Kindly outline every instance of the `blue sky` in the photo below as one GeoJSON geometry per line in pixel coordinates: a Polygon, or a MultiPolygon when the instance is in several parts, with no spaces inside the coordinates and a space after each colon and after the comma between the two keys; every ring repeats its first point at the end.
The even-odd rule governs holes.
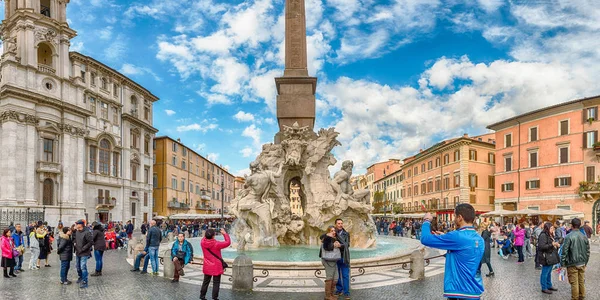
{"type": "MultiPolygon", "coordinates": [[[[399,0],[306,0],[308,33],[309,73],[320,78],[317,89],[317,128],[336,126],[342,146],[335,149],[337,160],[354,159],[357,173],[362,173],[369,164],[389,158],[403,158],[446,138],[468,133],[473,135],[486,132],[486,125],[527,111],[571,99],[598,94],[600,89],[597,79],[600,74],[600,8],[593,1],[399,0]]],[[[275,110],[275,89],[273,77],[281,75],[283,70],[284,0],[222,1],[218,0],[136,1],[112,0],[71,0],[68,9],[69,24],[80,35],[71,42],[72,49],[91,56],[124,73],[160,97],[154,108],[154,123],[162,135],[178,138],[198,152],[229,168],[232,173],[243,174],[264,143],[270,142],[277,130],[275,110]]]]}

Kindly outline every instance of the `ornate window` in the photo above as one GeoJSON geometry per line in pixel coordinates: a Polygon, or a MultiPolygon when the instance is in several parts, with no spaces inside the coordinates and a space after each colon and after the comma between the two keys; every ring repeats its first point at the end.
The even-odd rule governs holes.
{"type": "Polygon", "coordinates": [[[108,88],[108,83],[106,78],[101,78],[101,88],[107,90],[108,88]]]}
{"type": "Polygon", "coordinates": [[[44,180],[43,185],[43,205],[54,205],[53,200],[54,187],[54,183],[52,179],[48,178],[44,180]]]}
{"type": "Polygon", "coordinates": [[[113,155],[112,173],[112,176],[118,177],[119,175],[119,154],[118,152],[114,152],[113,155]]]}
{"type": "Polygon", "coordinates": [[[110,144],[107,139],[102,139],[99,144],[99,173],[106,175],[109,175],[110,163],[110,156],[111,150],[110,144]]]}
{"type": "Polygon", "coordinates": [[[97,148],[94,146],[90,146],[89,151],[89,171],[93,173],[96,173],[96,168],[97,152],[97,148]]]}
{"type": "Polygon", "coordinates": [[[43,141],[43,160],[47,162],[53,162],[54,145],[54,141],[51,139],[44,138],[43,141]]]}
{"type": "Polygon", "coordinates": [[[96,73],[92,72],[91,71],[90,78],[90,83],[92,86],[96,86],[96,73]]]}
{"type": "Polygon", "coordinates": [[[90,110],[92,111],[92,115],[96,116],[96,99],[94,97],[90,97],[89,100],[90,110]]]}
{"type": "Polygon", "coordinates": [[[131,114],[137,117],[138,100],[137,99],[135,96],[131,96],[131,114]]]}
{"type": "Polygon", "coordinates": [[[101,118],[108,120],[108,104],[104,102],[101,101],[100,103],[101,109],[101,118]]]}
{"type": "Polygon", "coordinates": [[[117,107],[113,107],[113,125],[119,125],[119,111],[117,107]]]}

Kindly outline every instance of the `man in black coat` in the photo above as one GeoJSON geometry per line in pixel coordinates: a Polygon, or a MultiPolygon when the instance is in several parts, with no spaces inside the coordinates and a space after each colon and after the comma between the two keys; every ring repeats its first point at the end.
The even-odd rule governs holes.
{"type": "Polygon", "coordinates": [[[61,269],[60,273],[61,279],[60,283],[66,285],[73,283],[67,279],[70,266],[73,256],[73,248],[72,233],[70,227],[63,227],[59,235],[57,250],[61,263],[61,269]]]}
{"type": "Polygon", "coordinates": [[[103,259],[103,254],[106,249],[106,244],[103,225],[95,222],[94,221],[92,237],[94,249],[94,256],[96,263],[95,269],[95,273],[91,274],[93,277],[102,275],[103,259]]]}
{"type": "Polygon", "coordinates": [[[336,263],[338,264],[339,278],[336,285],[336,290],[334,295],[338,296],[343,293],[345,299],[350,299],[350,250],[349,252],[350,244],[350,235],[343,227],[343,219],[336,219],[335,223],[337,240],[340,244],[340,250],[343,257],[336,263]]]}
{"type": "Polygon", "coordinates": [[[78,220],[76,223],[76,227],[77,231],[75,235],[75,242],[76,262],[77,270],[79,277],[77,281],[80,285],[80,288],[88,288],[88,279],[87,260],[91,257],[91,253],[93,242],[92,234],[89,229],[85,225],[85,220],[78,220]]]}

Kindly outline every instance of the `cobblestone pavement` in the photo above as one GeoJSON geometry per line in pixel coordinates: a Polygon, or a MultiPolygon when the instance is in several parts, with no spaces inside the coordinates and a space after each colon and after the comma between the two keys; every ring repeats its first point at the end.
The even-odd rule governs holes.
{"type": "MultiPolygon", "coordinates": [[[[181,282],[172,284],[168,279],[147,275],[133,274],[128,270],[132,267],[126,262],[126,255],[124,251],[108,251],[105,255],[103,277],[90,277],[89,288],[81,290],[75,285],[65,286],[59,285],[59,266],[56,254],[51,255],[51,267],[33,271],[27,271],[12,279],[0,279],[0,299],[18,300],[23,299],[170,299],[198,299],[200,286],[181,282]]],[[[531,300],[542,299],[547,300],[570,299],[570,289],[567,282],[559,282],[553,274],[553,280],[559,291],[551,295],[540,294],[539,271],[535,270],[531,258],[523,265],[516,265],[516,259],[503,260],[494,254],[492,260],[496,273],[496,278],[484,279],[486,290],[483,299],[489,300],[494,299],[502,300],[525,299],[531,300]]],[[[443,285],[443,273],[418,281],[414,281],[393,285],[352,291],[352,299],[442,299],[443,285]]],[[[282,299],[294,300],[299,299],[322,299],[322,293],[298,293],[264,292],[238,293],[228,289],[222,289],[220,299],[242,299],[246,300],[265,299],[277,300],[282,299]]],[[[600,255],[595,250],[592,255],[586,276],[587,299],[600,299],[600,255]]],[[[75,280],[77,275],[73,264],[68,278],[75,280]]],[[[92,258],[88,263],[88,269],[93,271],[94,261],[92,258]]],[[[29,254],[25,254],[26,262],[29,254]]],[[[485,265],[482,269],[487,272],[485,265]]]]}

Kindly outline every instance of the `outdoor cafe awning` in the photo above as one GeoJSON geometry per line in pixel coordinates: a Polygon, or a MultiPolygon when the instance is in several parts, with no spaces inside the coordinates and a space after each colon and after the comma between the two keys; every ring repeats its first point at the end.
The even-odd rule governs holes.
{"type": "Polygon", "coordinates": [[[511,211],[502,209],[498,209],[500,210],[491,211],[487,213],[480,215],[484,217],[501,216],[511,216],[516,215],[516,211],[511,211]]]}
{"type": "MultiPolygon", "coordinates": [[[[218,214],[175,214],[169,216],[169,219],[178,220],[186,220],[205,219],[220,219],[222,215],[218,214]]],[[[224,213],[223,217],[226,218],[232,218],[232,216],[224,213]]]]}
{"type": "Polygon", "coordinates": [[[584,217],[584,213],[570,210],[560,209],[552,209],[550,210],[540,211],[539,214],[540,215],[556,216],[568,219],[571,218],[578,218],[576,217],[582,218],[584,217]]]}

